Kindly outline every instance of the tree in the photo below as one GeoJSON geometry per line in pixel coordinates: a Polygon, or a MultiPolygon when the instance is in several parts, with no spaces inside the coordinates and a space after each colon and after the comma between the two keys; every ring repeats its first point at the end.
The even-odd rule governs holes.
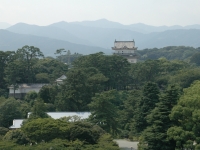
{"type": "Polygon", "coordinates": [[[37,119],[33,119],[25,123],[21,128],[23,132],[27,135],[30,140],[37,142],[42,142],[43,139],[46,143],[47,142],[56,138],[64,139],[68,138],[69,132],[69,123],[59,120],[55,120],[51,118],[39,118],[37,119]]]}
{"type": "Polygon", "coordinates": [[[99,53],[91,54],[86,56],[80,57],[73,62],[73,66],[76,68],[88,68],[90,67],[95,68],[107,78],[108,78],[107,82],[104,83],[105,87],[105,90],[114,89],[119,89],[117,90],[129,88],[127,86],[130,81],[130,77],[128,73],[128,72],[130,68],[130,63],[124,58],[120,56],[115,55],[107,56],[101,52],[99,53]]]}
{"type": "Polygon", "coordinates": [[[139,102],[138,108],[136,109],[135,114],[133,118],[133,129],[131,129],[137,133],[141,133],[148,125],[147,120],[147,115],[149,115],[151,111],[155,108],[157,102],[159,102],[159,90],[157,84],[152,82],[147,82],[144,86],[141,99],[139,102]]]}
{"type": "Polygon", "coordinates": [[[61,57],[63,52],[65,52],[67,51],[63,48],[59,49],[58,48],[54,54],[57,55],[60,55],[56,57],[61,61],[62,61],[62,57],[61,57]]]}
{"type": "Polygon", "coordinates": [[[28,45],[24,46],[20,49],[19,48],[16,52],[17,61],[18,60],[24,65],[23,70],[24,68],[23,74],[23,78],[24,76],[23,81],[25,83],[32,83],[35,79],[35,74],[34,69],[33,67],[36,62],[37,62],[38,58],[43,57],[44,57],[43,53],[41,52],[39,48],[32,46],[26,46],[28,45]]]}
{"type": "Polygon", "coordinates": [[[6,75],[5,70],[10,61],[12,61],[12,60],[14,53],[15,52],[9,51],[5,51],[7,52],[1,51],[0,52],[0,96],[7,96],[7,90],[6,92],[7,86],[7,84],[5,80],[7,73],[6,75]]]}
{"type": "Polygon", "coordinates": [[[12,86],[13,86],[14,92],[14,99],[15,97],[15,91],[18,87],[18,83],[23,80],[24,64],[18,60],[14,60],[8,64],[5,70],[6,76],[6,78],[5,78],[8,84],[12,86]]]}
{"type": "Polygon", "coordinates": [[[14,130],[11,130],[8,132],[6,134],[3,138],[4,141],[12,141],[16,143],[21,145],[29,143],[29,139],[27,137],[21,130],[22,129],[18,129],[14,130]]]}
{"type": "Polygon", "coordinates": [[[122,129],[121,134],[124,137],[129,138],[127,137],[133,138],[130,136],[136,135],[134,136],[138,135],[132,129],[132,122],[134,117],[137,112],[136,111],[139,106],[140,99],[142,95],[142,92],[143,91],[134,89],[134,90],[129,91],[124,94],[126,94],[124,99],[120,101],[122,101],[122,107],[120,111],[119,112],[119,117],[118,117],[120,129],[122,129]]]}
{"type": "Polygon", "coordinates": [[[91,123],[78,121],[79,122],[75,122],[71,124],[70,129],[70,134],[69,139],[73,141],[75,141],[77,139],[81,141],[83,141],[90,144],[96,144],[101,135],[102,135],[106,132],[104,130],[97,126],[98,125],[93,126],[91,123]]]}
{"type": "Polygon", "coordinates": [[[103,91],[104,87],[104,85],[103,85],[107,80],[107,78],[95,68],[90,67],[88,68],[71,68],[67,74],[67,78],[61,86],[61,92],[57,95],[55,105],[56,103],[57,108],[62,111],[84,111],[88,110],[88,106],[87,105],[91,102],[91,98],[97,93],[103,91]]]}
{"type": "Polygon", "coordinates": [[[31,103],[35,102],[33,101],[37,99],[38,95],[35,91],[31,91],[27,93],[26,93],[25,97],[25,101],[29,103],[31,102],[31,103]]]}
{"type": "Polygon", "coordinates": [[[111,90],[109,91],[103,92],[99,94],[97,93],[92,99],[92,101],[89,105],[89,107],[92,113],[90,118],[92,121],[94,123],[98,125],[103,128],[103,129],[109,133],[116,134],[118,130],[117,127],[117,116],[118,116],[117,112],[117,108],[114,104],[117,98],[117,91],[115,90],[111,90]]]}
{"type": "Polygon", "coordinates": [[[175,75],[172,77],[171,78],[169,81],[170,83],[174,83],[175,82],[181,86],[183,88],[187,88],[196,80],[200,80],[200,69],[198,68],[190,68],[186,69],[183,69],[179,71],[177,71],[175,75]]]}
{"type": "Polygon", "coordinates": [[[17,101],[13,99],[9,99],[7,100],[0,105],[0,126],[6,127],[10,127],[12,125],[13,121],[13,119],[20,119],[21,117],[20,107],[20,103],[17,101]]]}
{"type": "Polygon", "coordinates": [[[62,75],[66,75],[66,74],[68,70],[68,65],[64,64],[64,63],[52,58],[45,58],[43,59],[39,59],[35,65],[33,67],[35,70],[36,78],[36,82],[43,83],[53,83],[55,80],[56,79],[62,75]]]}
{"type": "Polygon", "coordinates": [[[179,90],[176,86],[172,85],[164,92],[164,93],[161,97],[159,102],[157,103],[155,108],[151,111],[151,114],[147,116],[147,121],[149,125],[142,133],[141,138],[140,136],[139,149],[142,150],[173,150],[175,149],[175,145],[174,141],[168,139],[167,135],[167,131],[172,125],[173,127],[173,123],[174,122],[170,121],[169,114],[170,114],[173,107],[174,106],[175,106],[179,97],[179,90]]]}
{"type": "Polygon", "coordinates": [[[194,63],[199,66],[200,64],[200,52],[196,53],[195,54],[191,56],[190,61],[190,63],[194,63]]]}
{"type": "Polygon", "coordinates": [[[167,132],[167,134],[170,140],[173,140],[176,144],[176,148],[181,149],[185,149],[189,147],[191,147],[191,149],[193,149],[198,146],[199,143],[200,145],[200,131],[199,133],[200,127],[200,95],[199,91],[200,87],[200,81],[195,81],[190,87],[183,90],[183,94],[180,98],[177,105],[173,107],[172,111],[170,115],[170,119],[175,123],[175,125],[169,128],[167,132]],[[195,141],[196,145],[192,145],[195,141]]]}
{"type": "Polygon", "coordinates": [[[48,118],[49,117],[46,112],[46,108],[44,103],[41,99],[37,99],[37,101],[36,99],[32,108],[32,112],[29,117],[31,120],[37,118],[48,118]]]}
{"type": "Polygon", "coordinates": [[[58,92],[58,88],[57,85],[46,85],[42,87],[39,92],[38,95],[45,103],[50,103],[54,104],[55,99],[58,92]]]}

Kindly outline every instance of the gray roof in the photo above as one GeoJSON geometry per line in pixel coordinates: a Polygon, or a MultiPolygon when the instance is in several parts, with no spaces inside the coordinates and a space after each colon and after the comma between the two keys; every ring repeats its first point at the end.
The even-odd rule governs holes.
{"type": "Polygon", "coordinates": [[[133,41],[115,41],[114,43],[114,47],[117,48],[134,48],[135,46],[135,42],[133,41]]]}
{"type": "Polygon", "coordinates": [[[61,81],[67,78],[65,75],[62,75],[62,76],[56,79],[56,81],[61,81]]]}
{"type": "MultiPolygon", "coordinates": [[[[47,112],[48,115],[54,119],[58,119],[64,117],[77,116],[81,118],[81,119],[85,119],[89,117],[91,114],[90,112],[47,112]]],[[[28,114],[28,118],[31,113],[30,111],[28,114]]]]}
{"type": "MultiPolygon", "coordinates": [[[[23,84],[18,84],[18,88],[41,88],[45,85],[48,85],[48,83],[21,83],[23,84]]],[[[8,88],[13,88],[13,85],[12,85],[8,88]]]]}
{"type": "Polygon", "coordinates": [[[21,128],[22,122],[23,124],[24,119],[14,119],[13,121],[13,125],[8,128],[14,129],[21,128]]]}
{"type": "MultiPolygon", "coordinates": [[[[90,118],[88,117],[92,114],[89,112],[48,112],[46,113],[54,119],[58,119],[64,117],[77,116],[81,118],[79,119],[83,119],[90,118]]],[[[13,125],[8,128],[13,129],[21,128],[22,124],[25,119],[14,119],[13,121],[13,125]]],[[[31,113],[30,111],[28,114],[28,119],[29,117],[29,116],[31,113]]]]}

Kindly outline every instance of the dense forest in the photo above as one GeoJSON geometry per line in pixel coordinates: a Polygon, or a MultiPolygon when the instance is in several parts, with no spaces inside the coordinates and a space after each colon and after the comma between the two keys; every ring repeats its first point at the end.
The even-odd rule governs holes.
{"type": "Polygon", "coordinates": [[[126,138],[132,140],[139,141],[138,150],[172,150],[176,149],[183,150],[196,150],[200,148],[200,135],[199,131],[200,113],[200,73],[200,48],[184,47],[167,47],[159,49],[146,49],[137,52],[140,54],[139,62],[131,65],[125,58],[114,55],[106,55],[101,52],[84,56],[80,54],[70,54],[70,51],[66,51],[62,49],[56,50],[56,58],[45,57],[38,47],[30,46],[24,46],[15,52],[9,51],[0,51],[0,147],[3,149],[66,149],[77,150],[96,149],[101,150],[106,149],[111,150],[115,150],[119,149],[116,143],[111,140],[114,138],[126,138]],[[33,91],[28,93],[23,99],[16,99],[12,97],[8,97],[8,86],[12,85],[17,89],[19,83],[48,83],[37,93],[33,91]],[[71,112],[87,111],[91,112],[91,116],[84,121],[77,117],[74,122],[69,122],[69,118],[52,119],[45,113],[50,111],[73,111],[71,112]],[[12,119],[27,118],[27,112],[32,112],[31,116],[24,122],[21,129],[13,130],[7,128],[12,125],[12,119]],[[63,74],[67,76],[62,85],[57,85],[54,81],[63,74]],[[32,142],[33,146],[27,146],[32,142]]]}

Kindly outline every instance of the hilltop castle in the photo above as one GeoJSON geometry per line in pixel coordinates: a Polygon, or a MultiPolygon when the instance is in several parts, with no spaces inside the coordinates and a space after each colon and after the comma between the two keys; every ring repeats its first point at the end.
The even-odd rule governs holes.
{"type": "Polygon", "coordinates": [[[122,56],[126,58],[130,63],[136,63],[137,61],[137,56],[135,52],[137,49],[137,47],[135,47],[135,43],[134,39],[133,41],[116,41],[115,39],[114,46],[113,48],[112,46],[112,50],[114,50],[114,53],[112,54],[122,56]]]}

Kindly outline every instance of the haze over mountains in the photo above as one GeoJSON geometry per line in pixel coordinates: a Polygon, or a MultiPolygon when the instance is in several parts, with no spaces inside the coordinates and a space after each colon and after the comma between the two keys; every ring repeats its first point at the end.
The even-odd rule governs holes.
{"type": "MultiPolygon", "coordinates": [[[[77,52],[83,54],[88,54],[100,51],[110,55],[112,51],[111,48],[114,44],[114,40],[132,40],[134,39],[139,50],[146,48],[152,48],[156,47],[159,48],[167,46],[185,46],[200,47],[200,25],[192,25],[183,27],[181,26],[162,26],[158,27],[141,24],[124,25],[116,22],[112,22],[105,19],[94,21],[72,22],[69,23],[64,21],[51,24],[52,25],[44,26],[31,25],[23,23],[19,23],[9,27],[4,30],[0,30],[0,50],[16,50],[21,47],[25,45],[32,45],[40,48],[45,55],[52,56],[55,51],[60,48],[70,49],[72,53],[77,52]]],[[[0,25],[1,28],[1,22],[0,25]]]]}

